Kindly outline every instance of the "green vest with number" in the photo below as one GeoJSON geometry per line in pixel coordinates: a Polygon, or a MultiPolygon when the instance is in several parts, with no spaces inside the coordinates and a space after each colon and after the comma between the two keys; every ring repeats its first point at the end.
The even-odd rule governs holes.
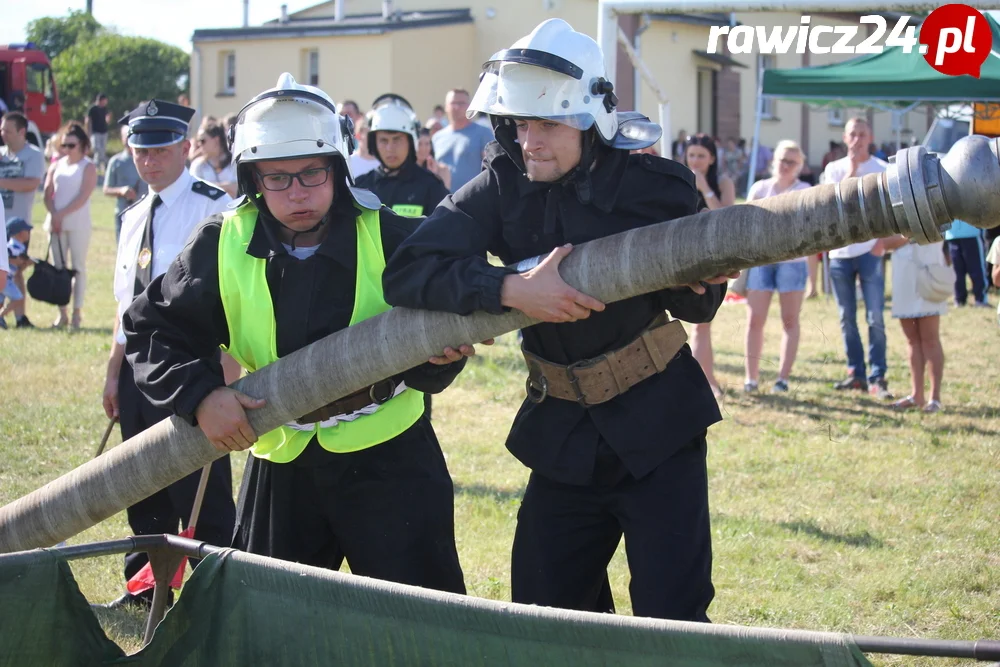
{"type": "MultiPolygon", "coordinates": [[[[230,346],[224,349],[248,371],[253,372],[277,360],[276,343],[276,325],[272,300],[266,279],[266,260],[249,255],[246,251],[256,224],[258,211],[250,202],[224,215],[219,244],[219,286],[229,331],[230,346]]],[[[262,435],[250,451],[254,456],[277,463],[286,463],[296,458],[315,435],[323,449],[338,453],[358,451],[392,439],[412,426],[423,415],[424,403],[421,392],[408,388],[379,407],[375,413],[326,427],[313,423],[307,431],[283,426],[262,435]]],[[[390,306],[384,301],[381,280],[386,261],[381,242],[379,212],[360,208],[356,218],[357,242],[357,268],[354,307],[349,326],[389,310],[390,306]]]]}

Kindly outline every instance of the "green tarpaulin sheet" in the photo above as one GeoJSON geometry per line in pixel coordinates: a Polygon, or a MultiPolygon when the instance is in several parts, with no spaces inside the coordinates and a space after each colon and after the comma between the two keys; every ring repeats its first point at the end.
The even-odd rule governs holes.
{"type": "MultiPolygon", "coordinates": [[[[969,75],[948,76],[935,71],[915,49],[907,54],[898,46],[885,49],[882,53],[862,56],[834,64],[794,69],[769,69],[764,72],[762,90],[764,96],[829,104],[839,102],[847,106],[861,106],[861,102],[939,101],[944,102],[973,101],[1000,101],[1000,57],[993,54],[988,56],[982,66],[979,80],[969,75]]],[[[990,14],[985,13],[994,35],[994,52],[1000,44],[1000,27],[990,14]]]]}
{"type": "Polygon", "coordinates": [[[54,554],[40,551],[0,560],[0,665],[109,665],[189,667],[227,665],[342,665],[387,667],[409,665],[532,665],[584,667],[609,665],[699,667],[763,666],[849,667],[870,665],[847,635],[674,622],[547,609],[434,592],[230,551],[206,557],[193,573],[177,603],[157,629],[151,643],[133,656],[126,656],[104,636],[65,563],[54,554]]]}

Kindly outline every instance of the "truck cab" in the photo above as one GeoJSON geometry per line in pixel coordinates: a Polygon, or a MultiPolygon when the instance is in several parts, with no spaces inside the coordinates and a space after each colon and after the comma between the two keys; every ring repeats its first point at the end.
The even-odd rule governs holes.
{"type": "Polygon", "coordinates": [[[0,96],[8,110],[20,110],[29,120],[28,136],[30,141],[42,148],[48,136],[58,131],[62,123],[61,108],[50,62],[46,54],[32,43],[0,45],[0,96]]]}
{"type": "Polygon", "coordinates": [[[941,154],[946,154],[958,140],[971,134],[992,138],[1000,136],[1000,104],[975,102],[970,111],[967,106],[956,111],[944,110],[933,121],[922,143],[928,151],[941,154]]]}

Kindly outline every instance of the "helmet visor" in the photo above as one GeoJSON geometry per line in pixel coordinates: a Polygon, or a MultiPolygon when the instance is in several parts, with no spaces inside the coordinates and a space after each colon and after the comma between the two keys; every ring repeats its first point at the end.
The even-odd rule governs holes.
{"type": "Polygon", "coordinates": [[[541,65],[491,60],[484,67],[480,85],[470,103],[468,114],[471,118],[477,112],[498,116],[542,119],[556,121],[580,130],[589,130],[596,120],[591,110],[597,100],[591,96],[579,78],[541,65]]]}
{"type": "Polygon", "coordinates": [[[235,129],[232,153],[242,161],[250,161],[280,157],[290,158],[305,155],[338,153],[346,157],[347,153],[342,132],[340,117],[325,106],[310,99],[289,96],[261,100],[243,111],[235,129]]]}

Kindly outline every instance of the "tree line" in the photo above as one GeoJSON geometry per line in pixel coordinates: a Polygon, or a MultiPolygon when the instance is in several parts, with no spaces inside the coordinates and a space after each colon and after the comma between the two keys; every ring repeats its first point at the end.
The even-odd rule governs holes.
{"type": "Polygon", "coordinates": [[[103,26],[90,14],[76,9],[64,17],[44,17],[27,23],[26,38],[46,53],[50,59],[65,119],[82,119],[98,93],[104,92],[109,98],[109,106],[117,117],[132,109],[142,101],[154,97],[172,101],[188,87],[190,55],[179,48],[154,39],[121,35],[112,27],[103,26]]]}

